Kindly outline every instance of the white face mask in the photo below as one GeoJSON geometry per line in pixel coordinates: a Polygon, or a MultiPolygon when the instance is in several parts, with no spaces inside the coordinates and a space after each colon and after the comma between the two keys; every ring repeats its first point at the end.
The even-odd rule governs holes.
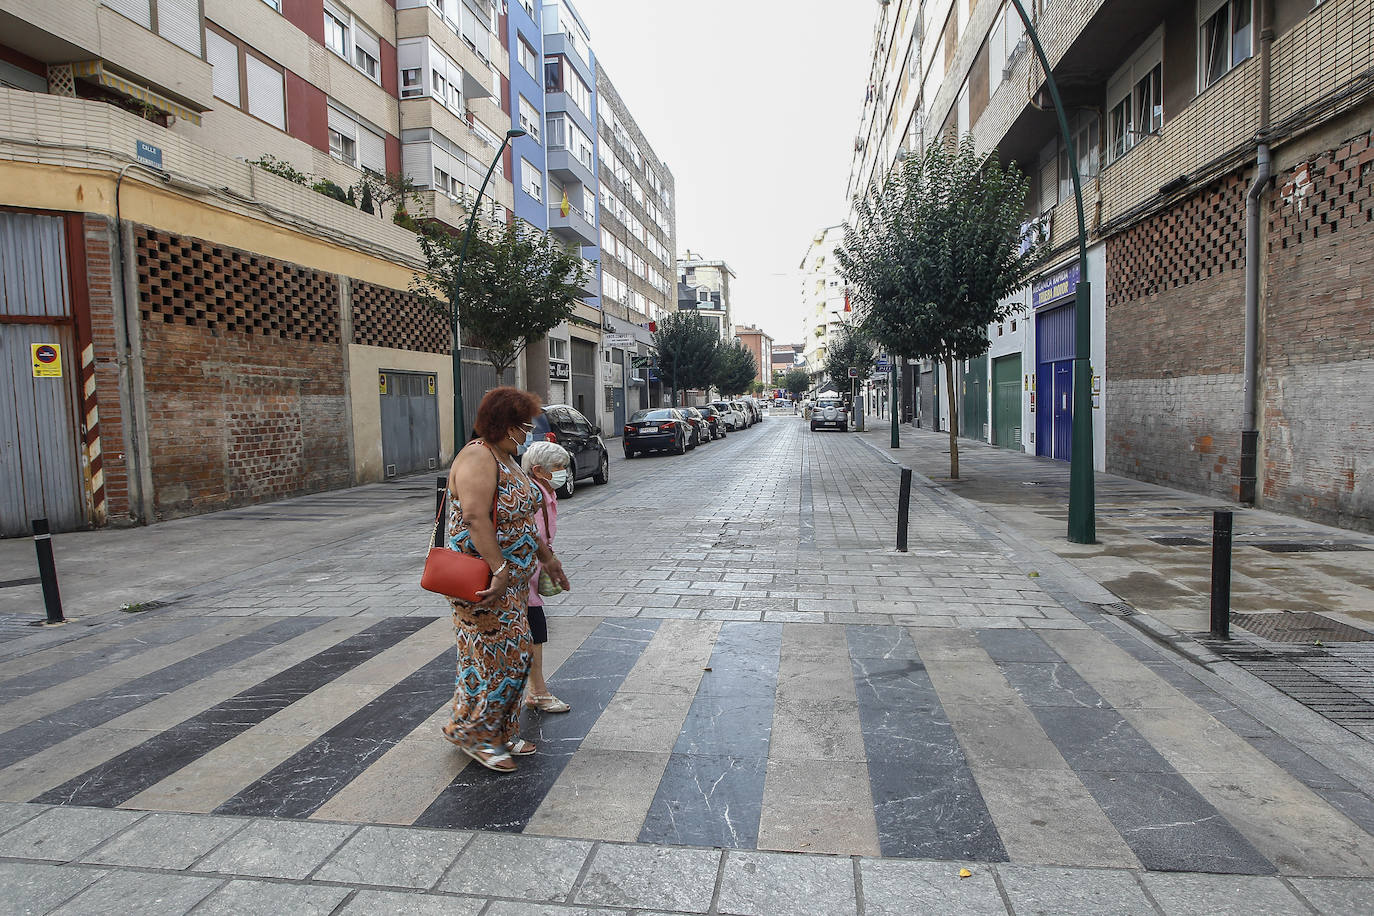
{"type": "Polygon", "coordinates": [[[566,469],[560,469],[552,472],[551,477],[551,485],[556,489],[561,489],[567,484],[569,471],[566,469]]]}

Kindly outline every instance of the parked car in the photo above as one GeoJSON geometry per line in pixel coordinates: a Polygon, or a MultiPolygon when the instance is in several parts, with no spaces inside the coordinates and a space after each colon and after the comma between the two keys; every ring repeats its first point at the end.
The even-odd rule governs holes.
{"type": "Polygon", "coordinates": [[[707,421],[712,439],[723,439],[726,435],[726,425],[720,413],[714,406],[707,405],[698,408],[699,411],[707,421]]]}
{"type": "Polygon", "coordinates": [[[745,419],[745,427],[754,425],[757,421],[755,414],[748,404],[741,400],[735,400],[730,403],[745,419]]]}
{"type": "Polygon", "coordinates": [[[689,406],[677,407],[678,411],[690,425],[690,434],[688,448],[692,449],[710,439],[708,423],[697,408],[689,406]]]}
{"type": "Polygon", "coordinates": [[[810,420],[810,427],[813,431],[823,428],[835,428],[845,432],[848,428],[848,413],[841,398],[822,398],[817,400],[811,411],[810,420]]]}
{"type": "Polygon", "coordinates": [[[608,453],[599,428],[577,410],[567,405],[547,405],[535,419],[534,437],[562,445],[571,455],[573,462],[567,483],[556,492],[560,498],[573,496],[577,481],[591,478],[596,484],[608,483],[608,453]]]}
{"type": "Polygon", "coordinates": [[[744,415],[729,402],[725,401],[718,401],[711,404],[719,413],[730,431],[736,431],[742,429],[747,425],[744,415]]]}
{"type": "Polygon", "coordinates": [[[671,451],[679,455],[686,452],[690,425],[678,410],[671,407],[636,411],[623,427],[625,458],[630,459],[649,451],[671,451]]]}
{"type": "Polygon", "coordinates": [[[764,405],[760,400],[752,396],[748,396],[742,399],[753,411],[756,418],[756,422],[760,422],[764,418],[763,409],[764,405]]]}

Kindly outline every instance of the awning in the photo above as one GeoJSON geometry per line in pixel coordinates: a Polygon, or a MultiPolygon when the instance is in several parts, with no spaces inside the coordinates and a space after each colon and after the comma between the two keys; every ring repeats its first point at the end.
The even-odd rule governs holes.
{"type": "Polygon", "coordinates": [[[124,95],[141,101],[160,111],[196,125],[201,125],[201,115],[185,106],[172,100],[148,87],[108,70],[102,60],[92,60],[72,64],[73,76],[92,79],[103,86],[124,95]]]}

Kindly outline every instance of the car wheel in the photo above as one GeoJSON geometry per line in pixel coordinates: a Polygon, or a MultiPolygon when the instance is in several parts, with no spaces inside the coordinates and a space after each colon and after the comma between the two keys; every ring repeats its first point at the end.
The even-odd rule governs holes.
{"type": "Polygon", "coordinates": [[[609,479],[608,464],[608,454],[603,450],[597,470],[593,476],[593,481],[601,486],[607,483],[609,479]]]}
{"type": "Polygon", "coordinates": [[[817,431],[818,427],[814,422],[810,426],[811,431],[817,431]]]}
{"type": "Polygon", "coordinates": [[[685,435],[675,441],[673,452],[678,455],[683,455],[687,451],[685,435]]]}
{"type": "Polygon", "coordinates": [[[636,453],[633,449],[626,448],[624,451],[625,459],[632,459],[636,457],[636,453]]]}
{"type": "Polygon", "coordinates": [[[556,491],[556,495],[560,498],[569,498],[574,494],[576,486],[574,474],[570,473],[566,483],[562,488],[556,491]]]}

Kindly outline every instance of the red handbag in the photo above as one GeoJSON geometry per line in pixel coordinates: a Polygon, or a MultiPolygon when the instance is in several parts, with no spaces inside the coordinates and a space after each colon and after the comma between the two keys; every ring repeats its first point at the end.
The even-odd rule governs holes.
{"type": "MultiPolygon", "coordinates": [[[[477,593],[490,587],[493,576],[488,563],[479,557],[444,546],[429,546],[420,585],[423,589],[471,604],[476,604],[481,600],[477,593]]],[[[442,505],[436,518],[434,531],[430,539],[431,545],[438,533],[444,509],[442,505]]],[[[494,495],[492,510],[493,527],[496,526],[497,499],[494,495]]]]}

